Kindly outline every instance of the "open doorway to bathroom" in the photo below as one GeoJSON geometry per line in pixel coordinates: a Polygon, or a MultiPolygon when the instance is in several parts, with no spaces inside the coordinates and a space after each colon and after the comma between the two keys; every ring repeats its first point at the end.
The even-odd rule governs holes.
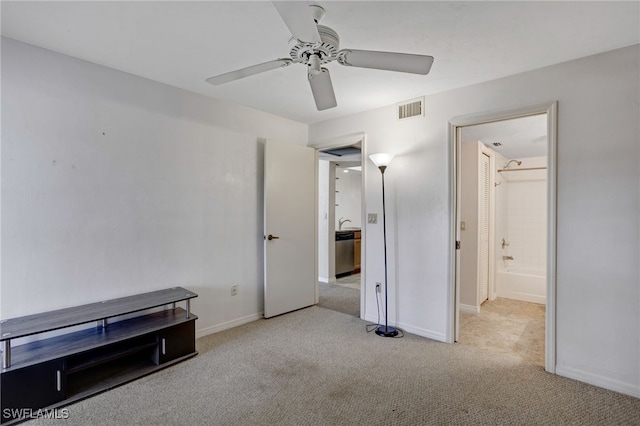
{"type": "Polygon", "coordinates": [[[347,145],[327,147],[319,150],[318,207],[318,238],[319,242],[318,253],[319,306],[360,317],[361,296],[362,242],[362,139],[347,145]]]}
{"type": "Polygon", "coordinates": [[[531,363],[545,367],[545,335],[547,312],[548,225],[549,151],[548,117],[546,112],[530,115],[501,119],[458,127],[458,187],[459,231],[457,308],[458,312],[458,342],[496,352],[509,353],[531,363]]]}

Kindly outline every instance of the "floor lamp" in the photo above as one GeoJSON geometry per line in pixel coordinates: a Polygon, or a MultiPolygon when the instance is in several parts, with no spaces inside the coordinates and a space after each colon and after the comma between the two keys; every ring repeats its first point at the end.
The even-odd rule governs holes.
{"type": "Polygon", "coordinates": [[[385,302],[384,306],[385,314],[385,324],[377,327],[375,331],[377,335],[384,337],[395,337],[400,333],[396,328],[388,326],[388,290],[387,286],[388,280],[387,257],[386,226],[386,214],[384,180],[384,173],[387,167],[393,158],[393,154],[383,153],[369,155],[370,160],[380,169],[382,180],[383,227],[384,253],[384,262],[385,278],[384,282],[385,302]]]}

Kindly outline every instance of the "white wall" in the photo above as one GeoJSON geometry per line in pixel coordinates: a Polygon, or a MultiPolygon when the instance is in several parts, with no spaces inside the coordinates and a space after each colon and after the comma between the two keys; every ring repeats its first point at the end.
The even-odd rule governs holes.
{"type": "MultiPolygon", "coordinates": [[[[528,270],[541,271],[541,275],[545,275],[546,267],[547,195],[547,170],[534,170],[530,171],[510,172],[499,173],[508,191],[506,217],[500,216],[495,221],[506,222],[507,226],[507,240],[510,244],[505,251],[515,259],[505,261],[501,259],[497,262],[498,269],[514,268],[528,270]]],[[[513,162],[510,168],[524,168],[547,167],[547,157],[521,158],[521,166],[516,166],[513,162]]]]}
{"type": "Polygon", "coordinates": [[[198,95],[4,38],[2,42],[2,253],[1,318],[6,318],[181,285],[200,294],[191,307],[199,319],[196,324],[199,335],[258,318],[263,309],[262,290],[263,234],[262,229],[263,139],[272,138],[307,145],[307,125],[198,95]],[[239,284],[239,295],[231,298],[230,285],[239,284]]]}
{"type": "MultiPolygon", "coordinates": [[[[409,331],[440,340],[450,339],[447,321],[454,304],[448,302],[447,294],[451,281],[448,271],[450,248],[449,235],[450,225],[449,190],[448,121],[454,117],[559,101],[558,151],[557,288],[557,373],[640,397],[640,201],[639,46],[635,45],[553,66],[426,97],[425,118],[396,121],[394,106],[310,125],[311,142],[356,132],[365,132],[367,136],[366,154],[389,151],[397,155],[386,172],[389,227],[389,319],[409,331]]],[[[367,225],[365,315],[368,320],[376,320],[373,285],[383,278],[381,225],[367,225]]],[[[362,175],[366,182],[367,212],[381,212],[379,172],[367,161],[362,175]]]]}
{"type": "MultiPolygon", "coordinates": [[[[200,294],[193,304],[200,334],[255,318],[262,308],[262,164],[262,138],[272,138],[306,144],[307,126],[4,39],[2,43],[2,296],[0,317],[5,318],[181,284],[200,294]],[[239,283],[241,293],[231,300],[229,285],[239,283]]],[[[640,397],[640,206],[639,49],[638,45],[546,68],[426,97],[426,117],[397,122],[393,106],[309,126],[309,140],[319,141],[359,132],[367,133],[366,155],[387,150],[397,154],[386,173],[389,256],[389,320],[409,331],[440,340],[449,340],[447,323],[453,305],[447,303],[450,222],[447,124],[451,117],[559,101],[558,162],[557,373],[640,397]]],[[[383,280],[381,223],[367,226],[365,315],[375,321],[374,282],[383,280]]],[[[365,164],[366,211],[381,214],[380,173],[368,160],[365,164]]]]}
{"type": "Polygon", "coordinates": [[[330,273],[329,270],[329,244],[335,244],[333,240],[329,238],[329,211],[330,205],[329,201],[330,183],[330,162],[325,160],[319,160],[318,177],[318,280],[322,282],[329,282],[330,273]]]}
{"type": "MultiPolygon", "coordinates": [[[[509,255],[509,246],[502,247],[502,240],[509,242],[507,215],[508,215],[508,205],[509,201],[508,196],[508,182],[503,174],[498,173],[497,170],[502,169],[509,160],[496,151],[494,166],[493,170],[496,184],[494,192],[495,228],[494,241],[496,270],[504,269],[504,265],[503,256],[509,255]]],[[[496,293],[500,290],[496,287],[496,293]]]]}
{"type": "Polygon", "coordinates": [[[361,189],[362,183],[361,172],[352,170],[344,174],[345,167],[336,167],[336,191],[335,222],[335,230],[339,229],[339,222],[340,218],[351,220],[343,224],[343,229],[349,227],[361,227],[361,204],[362,206],[361,189]]]}

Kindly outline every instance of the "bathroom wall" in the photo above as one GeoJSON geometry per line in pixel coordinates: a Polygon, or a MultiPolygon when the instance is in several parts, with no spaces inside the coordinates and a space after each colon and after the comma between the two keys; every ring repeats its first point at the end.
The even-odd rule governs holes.
{"type": "MultiPolygon", "coordinates": [[[[479,313],[485,296],[479,296],[478,216],[479,194],[478,179],[480,154],[485,153],[493,158],[494,185],[491,194],[491,204],[495,219],[490,225],[493,240],[489,273],[489,300],[501,297],[544,303],[546,290],[545,268],[546,264],[546,209],[547,205],[546,170],[507,172],[498,172],[510,160],[479,141],[461,143],[461,221],[465,224],[460,234],[461,243],[460,260],[460,300],[459,309],[464,312],[479,313]],[[532,285],[525,285],[517,275],[505,276],[505,270],[527,271],[540,279],[531,278],[532,285]],[[514,260],[505,260],[502,256],[513,256],[514,260]],[[509,245],[502,246],[502,239],[509,245]]],[[[519,158],[521,165],[511,164],[509,169],[540,167],[546,167],[546,157],[519,158]]]]}
{"type": "MultiPolygon", "coordinates": [[[[501,256],[497,266],[502,269],[508,268],[537,271],[540,275],[544,275],[546,270],[547,196],[547,170],[535,170],[531,171],[503,172],[499,174],[507,190],[507,198],[506,219],[504,215],[504,210],[497,209],[496,223],[507,224],[507,240],[510,245],[504,249],[505,254],[513,256],[514,260],[502,261],[501,256]]],[[[521,168],[546,167],[547,158],[543,157],[519,158],[522,162],[518,167],[514,162],[509,168],[521,168]]],[[[498,165],[503,166],[506,162],[498,165]]]]}
{"type": "MultiPolygon", "coordinates": [[[[502,246],[502,239],[509,243],[508,224],[507,218],[508,210],[508,182],[504,175],[498,173],[497,170],[502,169],[509,160],[501,154],[496,151],[494,165],[493,169],[495,178],[494,199],[495,223],[494,245],[495,249],[495,265],[497,270],[504,269],[505,265],[502,257],[509,254],[509,246],[502,246]]],[[[494,290],[497,290],[494,285],[494,290]]]]}

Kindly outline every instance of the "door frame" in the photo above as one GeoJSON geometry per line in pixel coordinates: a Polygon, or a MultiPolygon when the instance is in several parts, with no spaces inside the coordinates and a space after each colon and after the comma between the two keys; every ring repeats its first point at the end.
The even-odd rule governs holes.
{"type": "Polygon", "coordinates": [[[461,144],[460,135],[462,127],[512,119],[541,114],[547,114],[547,142],[548,146],[547,163],[547,248],[545,342],[545,371],[556,374],[556,327],[557,307],[556,290],[557,286],[556,277],[557,259],[556,255],[557,239],[557,147],[558,101],[544,103],[512,109],[486,112],[454,117],[448,121],[449,193],[450,220],[449,241],[450,245],[449,256],[448,304],[451,313],[447,319],[447,342],[452,343],[458,339],[459,321],[460,251],[455,247],[460,238],[460,156],[461,144]]]}
{"type": "MultiPolygon", "coordinates": [[[[308,146],[314,148],[317,152],[331,148],[337,148],[349,146],[359,142],[361,143],[361,275],[360,298],[360,318],[364,320],[366,306],[365,302],[366,298],[366,262],[366,183],[365,175],[366,151],[366,135],[363,131],[351,134],[345,135],[317,142],[309,142],[308,146]]],[[[335,223],[329,224],[329,232],[335,231],[335,223]]],[[[316,229],[318,229],[318,215],[316,215],[316,229]]],[[[318,172],[319,168],[317,168],[316,177],[316,181],[318,181],[318,172]]],[[[318,255],[316,255],[316,266],[318,263],[318,255]]]]}

